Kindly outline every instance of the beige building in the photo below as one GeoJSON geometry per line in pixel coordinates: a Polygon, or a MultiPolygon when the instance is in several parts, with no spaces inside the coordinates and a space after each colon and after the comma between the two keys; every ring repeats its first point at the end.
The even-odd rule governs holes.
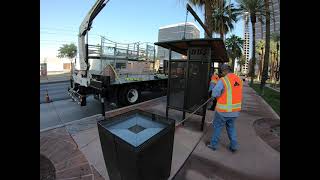
{"type": "MultiPolygon", "coordinates": [[[[48,73],[53,72],[51,73],[58,72],[69,72],[71,68],[71,64],[70,59],[66,58],[60,58],[53,56],[48,56],[44,57],[40,57],[40,64],[42,63],[46,63],[47,65],[47,71],[48,73]]],[[[72,62],[74,62],[73,60],[72,62]]]]}

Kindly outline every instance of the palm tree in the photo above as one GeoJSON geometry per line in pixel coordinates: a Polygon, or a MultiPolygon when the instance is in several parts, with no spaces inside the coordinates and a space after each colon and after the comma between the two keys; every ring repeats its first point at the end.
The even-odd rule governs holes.
{"type": "Polygon", "coordinates": [[[235,8],[233,4],[229,4],[227,5],[225,0],[224,0],[222,8],[220,7],[213,9],[213,15],[212,13],[213,21],[213,32],[218,33],[220,33],[220,38],[223,38],[224,40],[224,35],[230,31],[231,31],[235,28],[234,27],[233,23],[236,23],[238,20],[238,16],[242,13],[237,9],[235,8]]]}
{"type": "Polygon", "coordinates": [[[278,57],[279,57],[280,40],[280,34],[276,33],[273,33],[272,35],[272,39],[275,43],[276,41],[276,69],[275,67],[276,71],[278,71],[280,65],[278,57]]]}
{"type": "Polygon", "coordinates": [[[268,67],[269,61],[270,43],[270,15],[269,4],[269,0],[264,0],[265,17],[266,21],[266,25],[265,42],[266,40],[265,49],[265,53],[263,66],[263,70],[262,74],[263,74],[260,85],[261,94],[263,95],[264,93],[264,88],[266,81],[268,78],[268,67]]]}
{"type": "MultiPolygon", "coordinates": [[[[202,7],[204,6],[205,14],[205,24],[208,28],[208,30],[211,36],[212,36],[213,30],[213,25],[212,27],[213,21],[212,13],[213,9],[217,7],[221,0],[188,0],[188,2],[195,6],[202,7]]],[[[209,37],[208,36],[205,32],[205,37],[209,37]]]]}
{"type": "Polygon", "coordinates": [[[246,62],[246,57],[242,55],[237,62],[240,67],[240,74],[242,74],[242,68],[243,66],[246,62]]]}
{"type": "MultiPolygon", "coordinates": [[[[263,0],[237,0],[238,3],[240,7],[239,8],[244,14],[247,13],[250,17],[250,21],[251,21],[253,37],[252,40],[252,47],[255,47],[255,25],[257,16],[263,15],[264,7],[264,5],[263,0]]],[[[251,87],[253,85],[253,81],[255,74],[254,69],[256,61],[255,56],[255,48],[253,48],[252,53],[252,61],[250,69],[251,82],[250,83],[251,87]]]]}
{"type": "Polygon", "coordinates": [[[271,38],[272,39],[271,44],[271,50],[275,57],[274,58],[273,64],[274,62],[273,69],[274,73],[273,77],[275,80],[275,72],[277,71],[279,64],[278,57],[280,45],[279,46],[280,39],[280,35],[277,33],[272,33],[271,38]]]}
{"type": "Polygon", "coordinates": [[[243,40],[239,37],[235,35],[231,35],[230,37],[226,39],[226,45],[229,56],[230,57],[232,61],[231,66],[232,71],[234,71],[235,60],[236,58],[240,58],[242,56],[243,40]]]}
{"type": "Polygon", "coordinates": [[[270,53],[271,57],[270,70],[270,79],[273,84],[275,79],[276,63],[276,55],[277,51],[276,46],[276,42],[272,39],[270,43],[270,53]]]}
{"type": "Polygon", "coordinates": [[[256,52],[258,52],[259,56],[260,56],[258,72],[258,79],[260,79],[262,74],[262,70],[263,64],[262,65],[264,54],[264,50],[263,52],[265,45],[265,41],[263,40],[258,40],[258,42],[256,44],[256,52]]]}

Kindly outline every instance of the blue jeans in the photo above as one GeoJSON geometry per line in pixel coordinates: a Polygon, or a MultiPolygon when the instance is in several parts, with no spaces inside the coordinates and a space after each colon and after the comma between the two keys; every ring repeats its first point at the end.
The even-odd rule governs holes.
{"type": "Polygon", "coordinates": [[[215,148],[219,147],[218,146],[219,141],[221,133],[222,128],[226,125],[226,128],[228,136],[230,141],[230,145],[229,147],[235,150],[237,150],[238,147],[237,140],[235,125],[234,124],[237,117],[224,117],[219,114],[216,111],[214,120],[212,124],[213,126],[213,133],[211,141],[211,145],[215,148]]]}

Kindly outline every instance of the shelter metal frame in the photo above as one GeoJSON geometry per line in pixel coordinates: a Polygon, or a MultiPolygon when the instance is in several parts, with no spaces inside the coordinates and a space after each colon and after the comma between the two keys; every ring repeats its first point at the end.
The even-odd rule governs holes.
{"type": "MultiPolygon", "coordinates": [[[[168,72],[168,83],[167,87],[168,89],[167,98],[166,113],[166,117],[168,117],[169,109],[173,109],[184,112],[182,119],[185,119],[186,113],[191,113],[208,99],[204,98],[208,96],[209,79],[209,74],[210,76],[212,68],[211,64],[215,62],[222,63],[228,62],[228,58],[223,40],[220,38],[204,38],[206,39],[201,38],[201,39],[187,39],[172,41],[158,42],[154,44],[164,48],[169,49],[168,72]],[[189,67],[191,62],[198,62],[202,64],[205,63],[207,64],[207,71],[202,73],[208,73],[204,76],[206,77],[205,81],[208,82],[204,84],[204,89],[207,91],[201,91],[199,96],[201,99],[198,104],[194,104],[193,108],[187,107],[187,103],[190,98],[187,93],[190,85],[189,78],[189,71],[190,71],[189,67]],[[172,68],[171,66],[173,62],[185,62],[186,66],[184,71],[183,103],[182,107],[175,107],[170,104],[171,94],[170,89],[171,91],[170,83],[172,79],[172,68]],[[209,49],[209,55],[208,60],[201,59],[195,60],[190,59],[189,50],[190,48],[209,49]],[[172,51],[174,51],[187,56],[187,59],[176,60],[172,60],[172,51]]],[[[206,112],[206,106],[204,106],[195,114],[202,116],[201,125],[200,130],[203,131],[204,124],[206,112]]]]}

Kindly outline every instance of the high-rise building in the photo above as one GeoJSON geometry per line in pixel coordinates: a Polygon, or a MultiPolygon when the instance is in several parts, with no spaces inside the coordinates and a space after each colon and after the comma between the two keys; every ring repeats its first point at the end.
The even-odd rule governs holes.
{"type": "Polygon", "coordinates": [[[249,52],[250,42],[249,25],[249,15],[247,12],[244,16],[244,39],[243,44],[244,42],[243,47],[243,54],[245,57],[246,61],[241,71],[243,72],[241,73],[247,74],[249,71],[249,56],[250,50],[249,52]]]}
{"type": "MultiPolygon", "coordinates": [[[[269,4],[270,16],[270,38],[272,38],[272,34],[275,33],[280,35],[280,0],[271,0],[269,4]]],[[[262,23],[259,21],[257,21],[255,25],[256,33],[256,42],[260,40],[265,40],[266,31],[265,18],[263,19],[264,23],[262,23]]],[[[260,58],[256,58],[257,59],[256,63],[260,65],[262,62],[260,61],[264,60],[260,58]]],[[[271,73],[271,63],[269,63],[269,73],[271,73]]],[[[257,51],[256,53],[256,57],[257,57],[258,53],[257,51]]],[[[260,66],[263,67],[263,65],[260,66]]]]}
{"type": "MultiPolygon", "coordinates": [[[[164,26],[159,28],[158,37],[158,42],[165,41],[178,40],[182,40],[185,36],[185,39],[191,39],[200,38],[200,30],[195,24],[191,22],[186,22],[188,23],[180,23],[164,26]]],[[[169,50],[165,49],[161,47],[158,47],[157,52],[157,56],[160,60],[160,64],[161,68],[163,64],[163,60],[168,60],[169,58],[169,50]]],[[[181,59],[183,58],[181,54],[172,51],[172,59],[181,59]]]]}
{"type": "MultiPolygon", "coordinates": [[[[269,5],[270,15],[270,35],[274,34],[272,33],[276,33],[280,34],[280,0],[271,0],[269,5]]],[[[265,35],[266,29],[265,20],[264,18],[264,23],[262,23],[259,21],[257,21],[255,25],[256,33],[256,40],[265,39],[265,35]]]]}

